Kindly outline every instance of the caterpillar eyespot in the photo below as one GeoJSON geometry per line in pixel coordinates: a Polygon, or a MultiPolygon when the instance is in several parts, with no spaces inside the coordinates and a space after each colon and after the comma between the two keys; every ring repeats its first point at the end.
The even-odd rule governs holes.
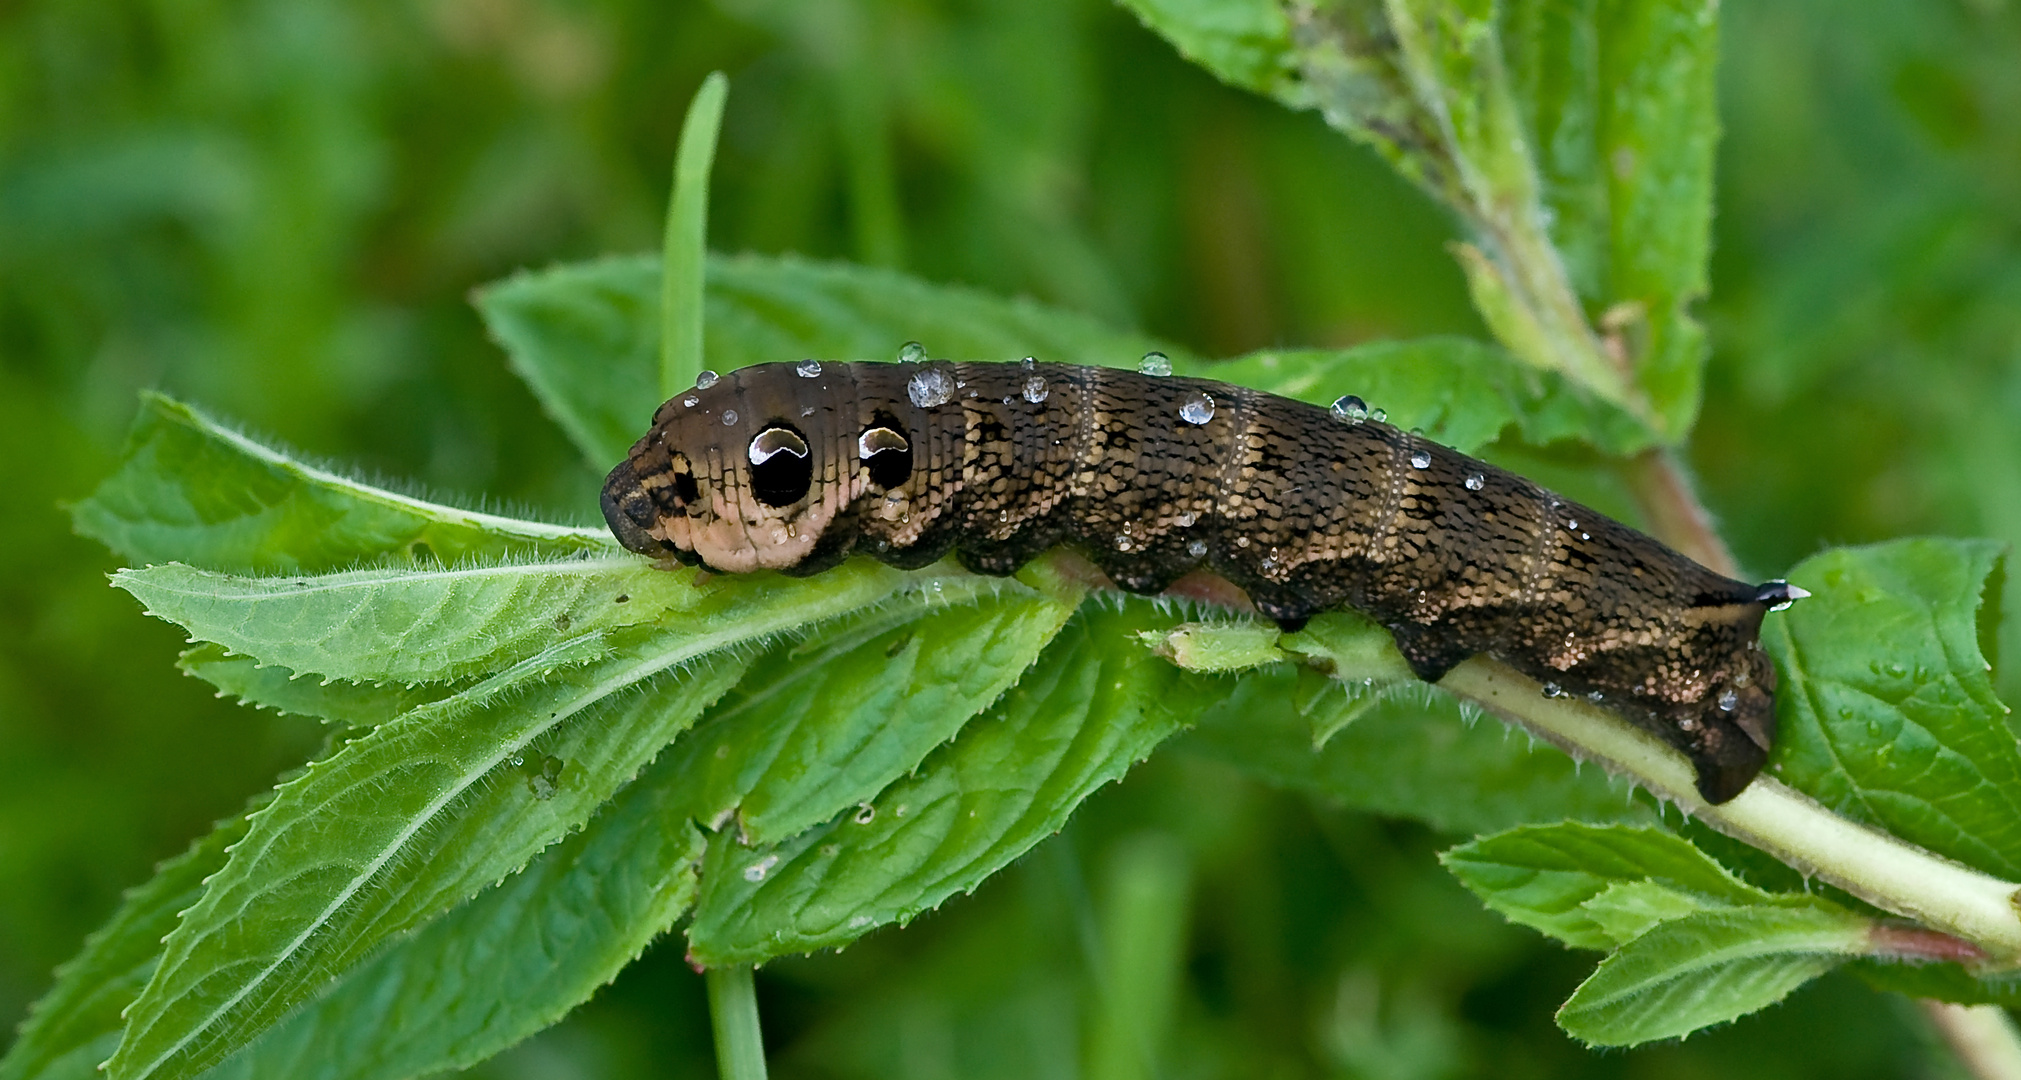
{"type": "Polygon", "coordinates": [[[1806,595],[1788,583],[1745,584],[1704,568],[1649,537],[1508,472],[1396,427],[1351,394],[1326,409],[1211,380],[1057,364],[928,362],[921,349],[904,364],[779,362],[711,378],[657,410],[650,429],[606,480],[601,503],[612,532],[629,550],[722,572],[820,573],[855,553],[914,569],[954,552],[973,571],[1003,575],[1058,544],[1077,547],[1124,590],[1156,594],[1193,570],[1210,570],[1245,591],[1258,610],[1289,629],[1328,609],[1352,606],[1385,625],[1418,677],[1433,683],[1465,658],[1485,652],[1566,695],[1602,701],[1688,755],[1709,802],[1730,800],[1760,771],[1773,741],[1775,672],[1758,639],[1763,615],[1806,595]]]}

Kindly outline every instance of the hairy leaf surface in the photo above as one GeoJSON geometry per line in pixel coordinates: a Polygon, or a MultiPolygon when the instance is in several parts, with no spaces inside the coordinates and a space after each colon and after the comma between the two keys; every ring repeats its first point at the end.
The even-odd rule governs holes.
{"type": "Polygon", "coordinates": [[[297,1080],[392,1080],[472,1065],[554,1022],[609,981],[691,906],[704,839],[687,821],[689,793],[674,780],[665,756],[625,788],[575,835],[541,853],[528,867],[355,968],[337,987],[204,1076],[209,1080],[287,1077],[297,1080]]]}
{"type": "Polygon", "coordinates": [[[323,572],[382,556],[447,561],[612,552],[618,547],[604,529],[549,525],[445,506],[374,487],[298,460],[217,422],[191,406],[154,394],[145,394],[119,469],[73,509],[75,527],[136,564],[180,561],[207,568],[267,572],[323,572]]]}
{"type": "Polygon", "coordinates": [[[1778,776],[1849,818],[1873,825],[1938,853],[2010,880],[2021,879],[2021,749],[2007,723],[2008,709],[1994,693],[1985,629],[1980,610],[2000,569],[2004,549],[1991,541],[1916,539],[1824,552],[1795,567],[1789,578],[1814,594],[1764,626],[1763,644],[1777,660],[1780,745],[1771,767],[1778,776]]]}
{"type": "Polygon", "coordinates": [[[1091,607],[1062,631],[1038,663],[999,704],[964,727],[956,740],[927,756],[915,774],[891,785],[866,807],[774,846],[743,847],[726,831],[712,842],[690,940],[692,959],[712,966],[842,945],[879,925],[908,921],[960,891],[969,890],[1060,827],[1082,799],[1123,773],[1184,722],[1169,705],[1182,673],[1133,643],[1133,634],[1165,619],[1137,601],[1120,612],[1091,607]]]}
{"type": "MultiPolygon", "coordinates": [[[[745,662],[726,655],[707,657],[688,636],[634,631],[610,648],[585,647],[586,634],[450,698],[423,706],[355,740],[282,787],[168,941],[162,963],[130,1013],[130,1026],[110,1066],[113,1077],[192,1076],[240,1047],[394,935],[415,928],[523,866],[534,853],[577,826],[741,674],[745,662]],[[628,694],[622,692],[682,664],[685,670],[628,694]]],[[[753,637],[790,624],[784,612],[750,627],[753,637]]]]}
{"type": "Polygon", "coordinates": [[[1628,1046],[1681,1036],[1711,1025],[1726,1022],[1782,1000],[1789,992],[1842,963],[1866,947],[1866,921],[1850,914],[1810,907],[1751,907],[1695,913],[1660,923],[1610,955],[1559,1010],[1558,1021],[1569,1034],[1593,1045],[1628,1046]]]}

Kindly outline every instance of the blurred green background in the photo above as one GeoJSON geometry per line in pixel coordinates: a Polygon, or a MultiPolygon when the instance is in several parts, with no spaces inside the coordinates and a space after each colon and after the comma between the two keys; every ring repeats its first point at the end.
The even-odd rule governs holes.
{"type": "MultiPolygon", "coordinates": [[[[734,82],[714,183],[713,246],[861,261],[1082,309],[1213,354],[1447,332],[1483,334],[1444,246],[1454,226],[1424,198],[1319,122],[1220,86],[1103,0],[720,0],[20,0],[0,5],[0,888],[0,1024],[13,1022],[129,886],[313,746],[305,724],[233,707],[172,670],[179,635],[104,585],[111,557],[71,533],[61,507],[108,471],[139,387],[163,387],[325,458],[551,516],[593,521],[594,480],[506,369],[465,300],[470,287],[527,266],[655,247],[678,118],[703,73],[724,68],[734,82]]],[[[1171,1077],[1945,1076],[1912,1007],[1835,976],[1772,1010],[1678,1046],[1588,1055],[1555,1031],[1549,1015],[1593,963],[1483,912],[1431,859],[1451,838],[1262,788],[1201,759],[1168,753],[1095,800],[1063,837],[938,914],[835,955],[772,964],[759,985],[779,1077],[1075,1076],[1101,926],[1150,894],[1184,896],[1183,978],[1162,1059],[1171,1077]]],[[[1922,532],[2021,536],[2021,13],[1998,1],[1882,0],[1862,5],[1738,0],[1724,5],[1723,118],[1707,403],[1691,459],[1745,566],[1767,576],[1820,547],[1922,532]]],[[[561,1026],[477,1070],[498,1078],[712,1075],[701,989],[669,941],[561,1026]]]]}

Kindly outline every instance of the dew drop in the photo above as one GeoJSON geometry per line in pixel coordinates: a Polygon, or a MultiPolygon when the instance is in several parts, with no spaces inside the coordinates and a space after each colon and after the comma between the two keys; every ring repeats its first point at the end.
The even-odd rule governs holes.
{"type": "Polygon", "coordinates": [[[1216,405],[1212,396],[1204,392],[1195,392],[1187,397],[1180,408],[1180,416],[1185,422],[1195,425],[1205,425],[1215,416],[1216,405]]]}
{"type": "Polygon", "coordinates": [[[698,405],[700,401],[698,396],[691,394],[683,398],[682,404],[688,408],[692,408],[698,405]]]}
{"type": "Polygon", "coordinates": [[[1153,351],[1145,353],[1140,361],[1138,369],[1141,374],[1160,377],[1171,375],[1172,367],[1169,358],[1161,352],[1153,351]]]}
{"type": "Polygon", "coordinates": [[[1575,519],[1567,520],[1566,527],[1569,531],[1577,531],[1580,527],[1579,522],[1575,519]]]}
{"type": "Polygon", "coordinates": [[[1026,356],[1020,362],[1020,367],[1026,371],[1031,371],[1035,369],[1036,361],[1036,357],[1026,356]]]}
{"type": "Polygon", "coordinates": [[[1430,454],[1422,450],[1413,452],[1410,460],[1413,467],[1417,469],[1426,469],[1430,466],[1432,459],[1430,454]]]}
{"type": "Polygon", "coordinates": [[[1733,689],[1727,689],[1720,694],[1717,700],[1717,704],[1720,710],[1726,712],[1732,712],[1736,710],[1738,705],[1738,694],[1733,689]]]}
{"type": "Polygon", "coordinates": [[[738,422],[739,416],[737,412],[733,409],[726,409],[722,414],[721,418],[722,422],[725,426],[733,426],[738,422]]]}
{"type": "Polygon", "coordinates": [[[816,359],[809,358],[801,360],[795,367],[796,374],[804,378],[811,378],[818,377],[822,371],[822,364],[816,359]]]}
{"type": "Polygon", "coordinates": [[[1246,536],[1238,536],[1235,541],[1237,548],[1247,548],[1250,544],[1250,539],[1246,536]]]}
{"type": "Polygon", "coordinates": [[[1329,413],[1335,420],[1351,424],[1360,424],[1369,417],[1369,410],[1365,402],[1357,396],[1349,394],[1337,398],[1329,408],[1329,413]]]}
{"type": "Polygon", "coordinates": [[[697,389],[707,389],[713,386],[719,381],[720,377],[715,371],[705,369],[697,375],[695,385],[697,389]]]}
{"type": "Polygon", "coordinates": [[[1027,402],[1034,404],[1043,403],[1049,395],[1049,387],[1044,377],[1033,375],[1026,379],[1023,388],[1022,395],[1027,402]]]}
{"type": "Polygon", "coordinates": [[[1189,555],[1195,558],[1200,558],[1205,556],[1208,550],[1208,546],[1204,540],[1198,539],[1194,539],[1189,542],[1187,546],[1187,551],[1189,555]]]}
{"type": "Polygon", "coordinates": [[[1483,489],[1484,485],[1484,478],[1482,474],[1470,474],[1463,483],[1467,490],[1474,491],[1479,491],[1483,489]]]}
{"type": "Polygon", "coordinates": [[[775,854],[769,854],[755,863],[745,868],[742,873],[744,880],[754,883],[764,881],[770,871],[779,861],[779,856],[775,854]]]}
{"type": "Polygon", "coordinates": [[[1132,547],[1132,541],[1127,535],[1119,534],[1114,539],[1114,544],[1118,551],[1125,552],[1129,552],[1132,547]]]}
{"type": "Polygon", "coordinates": [[[1596,703],[1605,701],[1605,693],[1599,690],[1588,691],[1587,695],[1588,700],[1596,703]]]}
{"type": "Polygon", "coordinates": [[[1176,524],[1181,527],[1192,527],[1197,521],[1197,515],[1191,511],[1184,511],[1176,519],[1176,524]]]}
{"type": "Polygon", "coordinates": [[[1551,698],[1559,698],[1565,696],[1565,692],[1562,687],[1554,682],[1547,682],[1543,684],[1542,691],[1544,697],[1551,698]]]}
{"type": "Polygon", "coordinates": [[[945,404],[952,399],[956,388],[953,379],[944,371],[938,368],[929,368],[916,373],[908,380],[907,391],[909,398],[916,407],[930,408],[945,404]]]}
{"type": "Polygon", "coordinates": [[[1388,415],[1384,409],[1378,407],[1371,410],[1368,418],[1378,423],[1382,423],[1387,421],[1388,415]]]}
{"type": "Polygon", "coordinates": [[[812,405],[802,406],[799,415],[803,418],[811,416],[817,411],[817,407],[812,405]]]}
{"type": "Polygon", "coordinates": [[[898,360],[904,363],[918,363],[924,361],[927,356],[927,349],[918,341],[908,341],[899,349],[898,360]]]}

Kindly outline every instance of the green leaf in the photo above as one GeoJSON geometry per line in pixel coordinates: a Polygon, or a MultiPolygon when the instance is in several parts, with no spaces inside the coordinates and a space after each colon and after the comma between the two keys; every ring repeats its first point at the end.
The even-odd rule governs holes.
{"type": "Polygon", "coordinates": [[[1296,76],[1290,21],[1277,0],[1122,0],[1147,27],[1170,41],[1182,56],[1231,84],[1295,104],[1304,97],[1296,76]]]}
{"type": "Polygon", "coordinates": [[[1466,339],[1445,337],[1369,344],[1345,350],[1265,351],[1222,363],[1188,366],[1186,373],[1204,375],[1324,406],[1346,393],[1387,411],[1389,422],[1406,429],[1420,429],[1433,438],[1468,453],[1508,435],[1536,447],[1567,440],[1581,440],[1612,453],[1627,454],[1650,445],[1650,435],[1635,418],[1589,394],[1560,375],[1519,364],[1503,349],[1466,339]]]}
{"type": "Polygon", "coordinates": [[[663,238],[662,263],[664,268],[661,313],[660,398],[670,397],[692,383],[703,368],[709,184],[728,87],[728,80],[719,70],[706,77],[687,110],[677,151],[663,238]]]}
{"type": "Polygon", "coordinates": [[[1687,432],[1697,414],[1706,349],[1703,329],[1689,314],[1689,306],[1707,291],[1714,162],[1719,129],[1716,95],[1719,8],[1715,0],[1643,0],[1600,4],[1600,66],[1604,95],[1599,161],[1608,185],[1610,218],[1607,302],[1640,307],[1640,318],[1627,326],[1637,379],[1670,433],[1687,432]]]}
{"type": "Polygon", "coordinates": [[[145,394],[119,469],[72,510],[75,527],[136,564],[179,561],[210,568],[275,572],[320,572],[387,555],[424,561],[542,557],[617,550],[605,530],[573,528],[512,519],[435,504],[377,488],[307,464],[224,426],[191,406],[154,394],[145,394]]]}
{"type": "Polygon", "coordinates": [[[187,649],[178,660],[179,668],[250,706],[359,727],[374,727],[414,708],[449,695],[458,687],[433,682],[413,687],[351,683],[298,677],[282,666],[261,666],[250,657],[230,655],[222,646],[206,643],[187,649]]]}
{"type": "Polygon", "coordinates": [[[1574,818],[1591,821],[1650,821],[1654,815],[1597,769],[1581,770],[1568,756],[1494,720],[1478,721],[1444,693],[1414,686],[1369,708],[1335,680],[1308,668],[1286,663],[1231,676],[1189,675],[1178,694],[1199,704],[1198,728],[1173,744],[1175,750],[1220,760],[1276,785],[1311,792],[1348,807],[1421,820],[1443,831],[1463,833],[1497,830],[1521,823],[1574,818]],[[1315,735],[1338,730],[1316,750],[1315,735]],[[1354,709],[1346,723],[1337,714],[1354,709]]]}
{"type": "Polygon", "coordinates": [[[1493,0],[1393,0],[1385,5],[1399,58],[1421,108],[1434,118],[1443,139],[1462,163],[1456,175],[1467,201],[1461,208],[1477,207],[1491,212],[1522,208],[1536,200],[1536,180],[1518,110],[1511,95],[1502,60],[1493,0]]]}
{"type": "Polygon", "coordinates": [[[691,959],[712,967],[843,945],[881,924],[908,921],[960,891],[968,891],[1060,827],[1083,799],[1140,760],[1184,722],[1166,702],[1179,703],[1180,672],[1132,643],[1132,634],[1171,620],[1155,615],[1147,603],[1131,602],[1120,612],[1090,607],[1062,631],[1038,663],[1003,700],[862,809],[775,846],[746,848],[727,830],[712,842],[694,922],[689,929],[691,959]]]}
{"type": "MultiPolygon", "coordinates": [[[[129,1013],[129,1028],[109,1067],[113,1077],[193,1076],[251,1040],[390,938],[417,927],[525,865],[529,857],[577,826],[742,674],[745,662],[720,654],[727,642],[665,632],[629,631],[608,649],[587,647],[589,636],[566,642],[454,697],[423,706],[355,740],[284,785],[168,939],[162,963],[129,1013]]],[[[798,608],[784,602],[750,620],[745,641],[793,624],[798,608]]]]}
{"type": "MultiPolygon", "coordinates": [[[[1181,362],[1183,353],[1144,336],[1115,331],[1084,315],[922,280],[892,271],[775,257],[715,256],[709,263],[706,327],[708,364],[718,370],[810,356],[826,359],[894,359],[903,342],[920,339],[939,357],[1004,360],[1033,355],[1050,361],[1133,366],[1144,352],[1159,347],[1181,362]]],[[[641,434],[661,399],[657,392],[659,266],[655,257],[610,258],[517,276],[482,289],[476,302],[492,334],[506,349],[511,363],[591,463],[602,469],[622,457],[641,434]]]]}
{"type": "Polygon", "coordinates": [[[1562,823],[1522,827],[1474,840],[1444,852],[1440,861],[1492,910],[1575,947],[1608,950],[1636,936],[1657,919],[1640,920],[1654,912],[1668,918],[1702,909],[1785,903],[1811,904],[1812,897],[1780,898],[1738,880],[1689,842],[1657,828],[1562,823]]]}
{"type": "Polygon", "coordinates": [[[734,815],[739,837],[763,845],[793,835],[877,795],[996,699],[1026,671],[1076,608],[1011,585],[1003,595],[931,612],[880,612],[841,624],[759,661],[743,684],[711,712],[708,722],[679,744],[674,754],[685,762],[679,783],[693,791],[696,818],[720,829],[734,815]]]}
{"type": "Polygon", "coordinates": [[[1765,623],[1763,641],[1778,666],[1778,749],[1771,766],[1777,776],[1840,813],[2002,878],[2021,879],[2021,749],[2007,723],[2008,709],[1996,696],[1982,640],[1981,606],[2003,560],[2003,547],[1992,541],[1918,539],[1823,552],[1794,568],[1789,578],[1813,594],[1765,623]]]}
{"type": "Polygon", "coordinates": [[[663,757],[603,808],[582,831],[542,853],[526,868],[357,967],[338,986],[205,1075],[206,1079],[391,1080],[472,1065],[552,1023],[608,982],[691,905],[704,839],[687,821],[688,796],[663,757]]]}
{"type": "Polygon", "coordinates": [[[1660,923],[1606,958],[1557,1013],[1558,1024],[1572,1036],[1594,1045],[1630,1046],[1684,1035],[1764,1008],[1866,948],[1866,921],[1855,916],[1817,908],[1753,907],[1695,913],[1660,923]]]}
{"type": "MultiPolygon", "coordinates": [[[[0,1061],[0,1080],[97,1080],[100,1067],[118,1045],[127,1010],[151,977],[161,953],[163,939],[176,928],[180,914],[199,900],[206,880],[226,863],[228,849],[245,835],[249,826],[245,814],[227,820],[183,854],[163,863],[148,882],[128,892],[112,918],[88,938],[79,954],[57,970],[55,985],[33,1006],[14,1044],[0,1061]]],[[[255,803],[263,803],[272,795],[264,793],[255,803]]]]}
{"type": "Polygon", "coordinates": [[[1542,200],[1550,215],[1550,236],[1581,296],[1601,299],[1611,237],[1607,178],[1600,149],[1602,118],[1600,0],[1515,0],[1502,6],[1501,37],[1513,96],[1525,119],[1541,184],[1542,200]]]}
{"type": "Polygon", "coordinates": [[[779,625],[783,628],[838,615],[883,599],[913,576],[862,559],[811,580],[766,574],[711,577],[698,584],[694,573],[660,571],[643,559],[628,555],[551,562],[420,570],[366,570],[310,577],[253,578],[208,572],[177,564],[117,572],[113,582],[142,601],[149,613],[181,625],[195,637],[294,673],[361,682],[450,681],[506,668],[548,648],[597,632],[654,623],[676,628],[697,643],[697,655],[746,638],[742,625],[752,611],[797,606],[802,616],[779,625]]]}

